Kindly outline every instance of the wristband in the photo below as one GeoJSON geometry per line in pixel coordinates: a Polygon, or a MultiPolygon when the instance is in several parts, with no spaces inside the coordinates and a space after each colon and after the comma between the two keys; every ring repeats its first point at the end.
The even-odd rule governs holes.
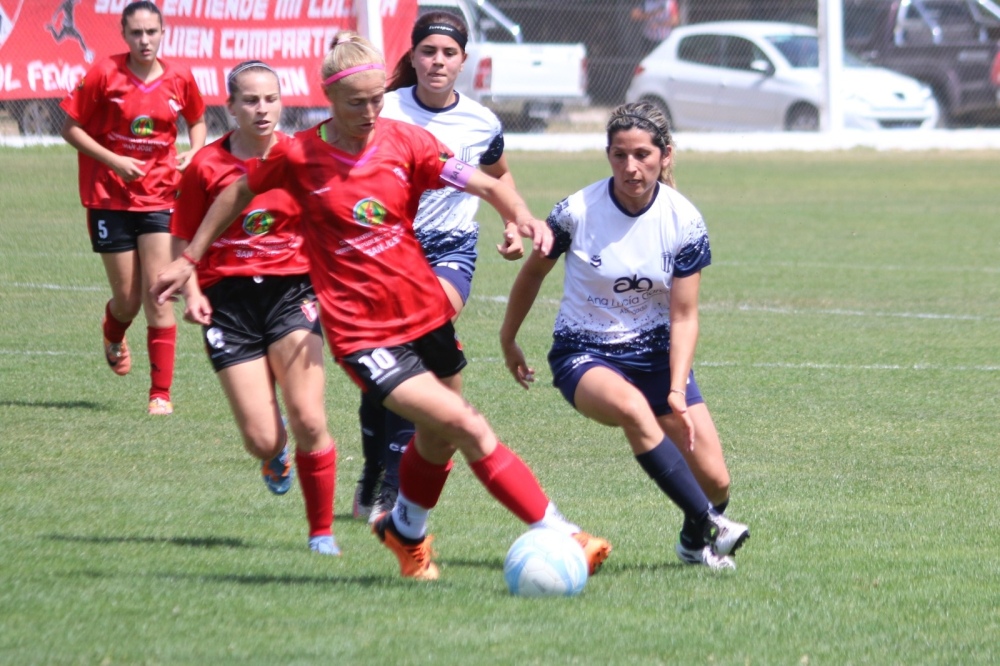
{"type": "Polygon", "coordinates": [[[180,254],[181,258],[182,258],[193,266],[197,266],[199,262],[194,259],[185,251],[180,254]]]}

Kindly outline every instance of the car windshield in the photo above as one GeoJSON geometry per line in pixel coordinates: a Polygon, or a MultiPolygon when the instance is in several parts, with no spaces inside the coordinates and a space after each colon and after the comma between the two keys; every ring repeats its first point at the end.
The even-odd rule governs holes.
{"type": "MultiPolygon", "coordinates": [[[[773,35],[765,38],[768,42],[778,49],[793,68],[819,68],[819,58],[818,37],[811,35],[773,35]]],[[[844,67],[864,67],[868,65],[849,52],[844,50],[844,67]]]]}

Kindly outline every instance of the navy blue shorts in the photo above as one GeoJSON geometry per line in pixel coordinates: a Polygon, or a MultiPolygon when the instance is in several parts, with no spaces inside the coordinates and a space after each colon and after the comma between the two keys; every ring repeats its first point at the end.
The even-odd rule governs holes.
{"type": "Polygon", "coordinates": [[[171,214],[171,210],[141,212],[116,210],[87,209],[88,229],[94,253],[117,253],[135,250],[138,246],[138,236],[150,233],[169,233],[169,227],[171,214]]]}
{"type": "Polygon", "coordinates": [[[471,293],[472,277],[472,272],[468,271],[464,266],[455,266],[449,264],[445,265],[437,265],[431,266],[438,277],[445,280],[454,287],[460,296],[463,304],[467,303],[469,297],[471,293]]]}
{"type": "MultiPolygon", "coordinates": [[[[606,367],[615,372],[632,384],[643,394],[656,416],[662,416],[673,412],[667,403],[670,386],[670,375],[669,368],[655,371],[643,371],[617,363],[613,359],[589,352],[560,350],[552,350],[547,358],[553,375],[553,385],[560,390],[564,398],[575,408],[575,391],[584,373],[596,366],[606,367]]],[[[703,403],[704,399],[696,382],[693,369],[688,378],[686,389],[686,401],[688,405],[703,403]]]]}
{"type": "Polygon", "coordinates": [[[308,275],[257,277],[227,277],[203,290],[212,305],[212,325],[202,327],[206,351],[216,372],[231,366],[251,361],[265,356],[269,347],[295,330],[307,330],[321,337],[322,333],[315,294],[308,275]]]}
{"type": "Polygon", "coordinates": [[[366,349],[336,360],[363,392],[380,405],[391,392],[406,380],[429,371],[439,378],[447,378],[457,374],[468,364],[465,357],[451,321],[413,341],[399,345],[366,349]]]}

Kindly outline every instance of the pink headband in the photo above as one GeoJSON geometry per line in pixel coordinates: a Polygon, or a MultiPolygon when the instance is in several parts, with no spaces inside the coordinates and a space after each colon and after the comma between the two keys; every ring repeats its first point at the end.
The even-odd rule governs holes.
{"type": "Polygon", "coordinates": [[[385,65],[378,63],[370,63],[356,66],[343,70],[332,75],[323,81],[324,85],[328,86],[345,77],[355,73],[370,70],[385,70],[385,65]]]}

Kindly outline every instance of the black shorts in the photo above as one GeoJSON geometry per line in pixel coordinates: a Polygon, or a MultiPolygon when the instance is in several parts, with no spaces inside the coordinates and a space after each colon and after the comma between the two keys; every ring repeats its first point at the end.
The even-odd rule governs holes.
{"type": "Polygon", "coordinates": [[[169,233],[171,210],[141,212],[116,210],[88,209],[87,214],[88,227],[93,251],[97,253],[117,253],[136,250],[138,236],[151,233],[169,233]]]}
{"type": "Polygon", "coordinates": [[[212,325],[202,327],[207,354],[216,372],[228,367],[264,357],[269,346],[296,330],[307,330],[322,337],[316,298],[310,281],[307,275],[262,277],[233,277],[225,278],[204,290],[212,306],[212,325]]]}
{"type": "Polygon", "coordinates": [[[429,371],[439,378],[451,377],[458,373],[466,366],[467,362],[451,322],[447,322],[439,328],[413,341],[396,346],[365,349],[336,360],[362,391],[379,404],[397,387],[406,380],[429,371]]]}

